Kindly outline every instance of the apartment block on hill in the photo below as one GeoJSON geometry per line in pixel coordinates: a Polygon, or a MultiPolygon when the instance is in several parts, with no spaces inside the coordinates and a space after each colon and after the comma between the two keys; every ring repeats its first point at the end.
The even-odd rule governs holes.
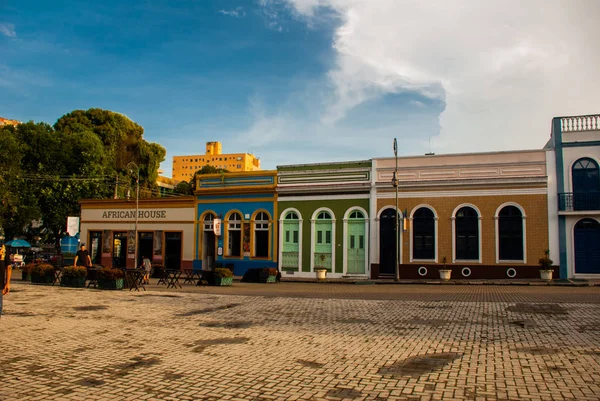
{"type": "Polygon", "coordinates": [[[202,155],[173,156],[172,171],[172,178],[176,181],[188,181],[193,177],[195,172],[207,165],[217,168],[225,169],[231,172],[252,171],[260,170],[260,159],[249,153],[242,153],[222,154],[222,146],[220,142],[206,142],[206,153],[202,155]]]}

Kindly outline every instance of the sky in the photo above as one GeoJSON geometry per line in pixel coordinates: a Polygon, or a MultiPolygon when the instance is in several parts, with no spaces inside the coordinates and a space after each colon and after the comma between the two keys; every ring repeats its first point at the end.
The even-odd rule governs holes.
{"type": "Polygon", "coordinates": [[[280,165],[368,159],[393,156],[393,138],[397,138],[399,156],[543,148],[549,137],[551,120],[555,116],[600,114],[600,0],[139,0],[65,1],[1,0],[0,5],[0,117],[53,123],[61,116],[75,109],[102,108],[122,113],[144,127],[144,139],[164,145],[168,154],[161,166],[166,176],[171,176],[172,156],[203,154],[208,141],[221,141],[224,153],[252,153],[261,159],[262,169],[273,169],[280,165]]]}

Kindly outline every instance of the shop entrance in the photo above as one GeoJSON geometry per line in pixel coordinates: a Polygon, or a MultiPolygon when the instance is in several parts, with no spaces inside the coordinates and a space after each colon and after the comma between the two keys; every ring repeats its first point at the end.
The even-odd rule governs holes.
{"type": "Polygon", "coordinates": [[[127,248],[127,232],[115,232],[113,239],[113,268],[126,268],[127,248]]]}
{"type": "Polygon", "coordinates": [[[169,232],[165,234],[165,268],[177,270],[181,269],[181,261],[182,239],[181,232],[169,232]]]}
{"type": "Polygon", "coordinates": [[[89,247],[90,257],[93,265],[101,265],[102,247],[103,243],[102,242],[102,232],[98,231],[91,231],[90,234],[90,243],[89,247]]]}
{"type": "Polygon", "coordinates": [[[139,234],[138,260],[136,267],[142,266],[143,261],[143,257],[146,256],[152,261],[153,255],[153,242],[154,236],[152,232],[143,232],[139,234]]]}

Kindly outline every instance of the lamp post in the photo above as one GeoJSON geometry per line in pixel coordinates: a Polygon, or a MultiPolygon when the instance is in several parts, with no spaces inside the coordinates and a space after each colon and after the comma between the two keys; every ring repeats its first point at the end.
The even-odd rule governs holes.
{"type": "Polygon", "coordinates": [[[138,268],[138,226],[139,204],[139,168],[137,164],[133,162],[129,162],[127,165],[127,169],[131,165],[135,167],[137,171],[136,188],[136,202],[135,225],[135,239],[134,258],[135,262],[134,263],[134,268],[138,268]]]}
{"type": "Polygon", "coordinates": [[[393,175],[392,184],[395,188],[395,231],[396,239],[395,268],[395,280],[399,282],[399,227],[398,204],[398,163],[397,144],[397,140],[395,137],[393,143],[393,147],[395,158],[395,170],[393,175]]]}

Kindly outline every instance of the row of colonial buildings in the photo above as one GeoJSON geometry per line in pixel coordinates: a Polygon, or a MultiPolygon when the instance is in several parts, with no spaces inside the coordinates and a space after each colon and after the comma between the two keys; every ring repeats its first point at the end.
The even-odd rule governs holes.
{"type": "Polygon", "coordinates": [[[277,267],[284,277],[313,277],[316,269],[327,268],[329,277],[394,278],[397,265],[400,278],[439,278],[438,270],[444,266],[453,270],[452,278],[522,278],[539,277],[539,260],[548,248],[559,277],[597,277],[600,273],[600,115],[557,118],[553,119],[551,137],[544,149],[498,152],[418,156],[329,163],[279,166],[276,171],[258,171],[196,176],[197,189],[193,197],[140,200],[137,211],[135,202],[122,200],[85,200],[81,202],[81,238],[86,238],[96,264],[134,267],[144,255],[169,268],[211,269],[218,265],[230,266],[237,276],[254,267],[277,267]]]}

